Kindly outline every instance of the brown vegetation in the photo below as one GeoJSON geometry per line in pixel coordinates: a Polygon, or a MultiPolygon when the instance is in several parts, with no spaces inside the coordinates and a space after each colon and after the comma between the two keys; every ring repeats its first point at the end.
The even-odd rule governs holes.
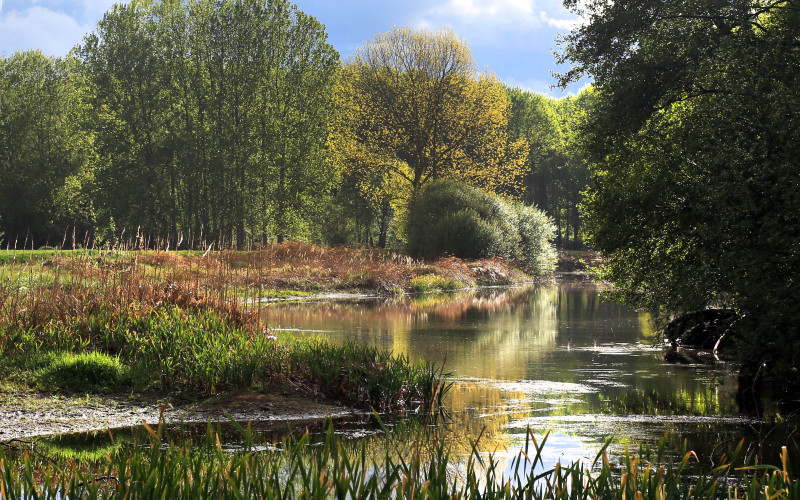
{"type": "MultiPolygon", "coordinates": [[[[447,283],[449,289],[522,282],[531,279],[499,258],[469,262],[450,257],[427,263],[380,249],[325,248],[309,244],[291,242],[248,251],[227,251],[212,253],[134,251],[110,253],[59,251],[20,264],[15,260],[0,267],[0,324],[6,332],[29,332],[52,324],[70,325],[71,335],[89,340],[95,320],[116,323],[119,318],[147,317],[164,306],[176,306],[182,309],[211,310],[241,327],[260,329],[257,310],[261,301],[318,293],[341,291],[383,294],[398,294],[415,290],[435,290],[438,283],[447,283]],[[440,279],[426,281],[428,288],[414,286],[414,278],[435,277],[440,279]]],[[[10,335],[0,335],[0,343],[14,342],[10,335]]],[[[0,345],[2,350],[12,346],[0,345]]]]}

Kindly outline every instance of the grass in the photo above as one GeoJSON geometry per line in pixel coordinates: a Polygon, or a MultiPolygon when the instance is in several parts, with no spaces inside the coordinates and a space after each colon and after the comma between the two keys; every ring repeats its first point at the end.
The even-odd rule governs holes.
{"type": "Polygon", "coordinates": [[[442,291],[453,291],[468,287],[465,283],[460,282],[453,278],[434,274],[424,274],[410,279],[410,287],[413,292],[424,293],[442,291]]]}
{"type": "Polygon", "coordinates": [[[331,426],[321,442],[312,446],[309,435],[279,443],[260,442],[251,430],[233,422],[240,432],[240,446],[234,449],[220,441],[220,429],[209,426],[205,435],[195,441],[170,434],[165,427],[148,428],[147,442],[113,442],[97,454],[85,449],[72,452],[63,446],[23,449],[10,445],[0,448],[0,494],[7,499],[28,498],[363,498],[579,499],[786,498],[799,498],[800,482],[792,473],[784,447],[780,467],[762,466],[738,456],[742,446],[720,466],[699,475],[687,472],[689,463],[696,457],[689,451],[678,464],[662,461],[663,445],[654,451],[641,447],[638,453],[627,453],[617,462],[611,462],[604,446],[591,463],[559,464],[546,470],[542,458],[547,436],[539,444],[531,431],[521,451],[507,465],[480,451],[480,441],[472,443],[468,457],[454,455],[445,441],[423,426],[412,429],[417,438],[409,447],[404,436],[398,441],[387,431],[378,444],[378,454],[361,442],[347,442],[337,437],[331,426]]]}
{"type": "Polygon", "coordinates": [[[114,389],[130,383],[130,369],[120,361],[119,357],[100,352],[82,352],[78,353],[66,352],[51,352],[46,356],[49,360],[37,375],[40,384],[45,388],[53,387],[75,391],[82,391],[101,392],[114,389]]]}
{"type": "Polygon", "coordinates": [[[208,396],[236,389],[258,388],[289,381],[306,388],[309,392],[384,411],[409,408],[434,393],[433,379],[434,367],[410,364],[407,358],[393,358],[365,347],[332,345],[313,340],[297,340],[270,330],[259,315],[260,302],[269,298],[307,296],[323,291],[358,290],[390,295],[422,291],[447,290],[477,285],[476,274],[492,268],[507,281],[509,275],[520,281],[530,279],[497,259],[469,263],[449,257],[429,264],[381,250],[367,249],[325,248],[289,242],[248,251],[189,252],[131,250],[119,247],[112,250],[0,250],[0,384],[16,383],[51,390],[107,392],[117,390],[182,392],[208,396]],[[92,373],[105,373],[102,384],[92,373]]]}
{"type": "Polygon", "coordinates": [[[168,391],[208,397],[233,390],[263,389],[288,382],[305,389],[307,393],[344,402],[356,407],[391,412],[427,407],[442,388],[441,375],[434,366],[424,362],[413,364],[405,357],[352,343],[337,345],[318,338],[297,338],[281,332],[253,332],[232,324],[213,311],[188,311],[174,306],[157,309],[146,316],[128,316],[117,318],[93,316],[85,336],[81,330],[82,325],[48,325],[18,337],[2,362],[7,368],[16,366],[33,372],[36,378],[32,383],[42,389],[64,389],[80,392],[106,392],[123,387],[137,392],[168,391]],[[22,356],[27,352],[36,352],[31,356],[22,356]]]}

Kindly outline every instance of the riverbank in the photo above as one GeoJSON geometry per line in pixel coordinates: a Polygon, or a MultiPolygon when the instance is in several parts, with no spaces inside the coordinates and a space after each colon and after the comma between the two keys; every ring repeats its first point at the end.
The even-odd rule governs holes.
{"type": "MultiPolygon", "coordinates": [[[[352,349],[323,375],[289,371],[290,351],[307,350],[303,358],[318,366],[331,350],[323,345],[276,343],[279,334],[263,324],[258,312],[263,303],[302,300],[334,300],[530,283],[543,278],[529,277],[502,259],[467,261],[451,258],[424,262],[376,249],[323,248],[305,244],[291,243],[248,252],[235,252],[23,251],[0,251],[0,381],[0,441],[36,435],[130,425],[156,421],[163,403],[171,403],[166,418],[217,419],[222,411],[208,410],[203,405],[243,391],[254,399],[271,398],[267,407],[246,404],[243,419],[294,419],[296,407],[309,408],[305,416],[337,415],[357,408],[368,409],[356,383],[342,382],[343,364],[360,365],[352,349]],[[86,352],[106,354],[108,359],[89,361],[92,371],[111,363],[113,383],[94,381],[75,371],[82,361],[74,356],[86,352]],[[239,338],[241,351],[253,351],[255,333],[276,345],[262,344],[260,350],[271,353],[273,367],[252,375],[257,364],[251,356],[236,356],[231,336],[239,338]],[[182,345],[168,345],[178,333],[200,328],[206,335],[185,337],[182,345]],[[145,348],[155,340],[164,345],[161,351],[145,348]],[[157,361],[162,358],[175,358],[174,367],[157,361]],[[226,337],[228,344],[215,343],[215,338],[226,337]],[[71,366],[54,369],[56,362],[71,366]],[[328,400],[316,405],[320,397],[328,400]]],[[[569,279],[591,279],[584,269],[573,269],[592,258],[572,252],[560,258],[569,279]]],[[[406,392],[407,406],[421,404],[422,387],[413,398],[400,381],[388,385],[406,392]]],[[[380,378],[387,376],[368,367],[356,376],[380,378]]],[[[432,366],[423,384],[435,385],[432,366]]],[[[231,405],[222,405],[225,411],[237,410],[231,405]]],[[[380,359],[366,364],[381,365],[380,359]]]]}
{"type": "Polygon", "coordinates": [[[246,252],[0,251],[0,418],[0,441],[34,435],[153,422],[164,403],[171,403],[167,418],[215,419],[223,412],[244,408],[243,419],[292,419],[299,407],[308,408],[302,415],[335,415],[353,409],[393,412],[432,407],[443,391],[440,371],[429,363],[411,364],[407,358],[355,344],[337,346],[312,338],[298,339],[267,327],[258,311],[268,301],[440,291],[531,282],[532,278],[500,259],[469,261],[445,258],[426,263],[381,250],[328,248],[292,243],[246,252]],[[217,410],[206,405],[240,393],[252,395],[217,410]],[[262,409],[256,401],[267,398],[262,409]]]}

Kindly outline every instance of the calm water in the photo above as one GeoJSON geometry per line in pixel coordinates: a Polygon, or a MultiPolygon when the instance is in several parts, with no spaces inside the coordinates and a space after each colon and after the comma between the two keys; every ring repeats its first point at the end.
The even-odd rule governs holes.
{"type": "Polygon", "coordinates": [[[549,431],[547,451],[552,462],[593,457],[608,437],[613,437],[615,451],[622,451],[626,443],[655,442],[668,431],[673,448],[679,449],[684,439],[700,456],[711,456],[745,437],[749,446],[757,447],[768,430],[756,417],[741,415],[735,401],[736,378],[732,368],[675,365],[663,362],[663,349],[646,314],[600,299],[600,284],[563,283],[524,289],[492,289],[451,296],[432,295],[412,298],[272,305],[263,310],[263,319],[273,328],[291,329],[299,335],[321,335],[338,342],[358,341],[408,355],[413,360],[422,358],[444,364],[455,380],[447,401],[453,415],[449,428],[462,442],[483,432],[481,448],[515,455],[529,428],[539,440],[549,431]]]}

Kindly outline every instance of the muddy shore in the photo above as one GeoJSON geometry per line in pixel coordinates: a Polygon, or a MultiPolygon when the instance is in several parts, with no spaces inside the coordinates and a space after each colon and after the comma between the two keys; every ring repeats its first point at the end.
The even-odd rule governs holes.
{"type": "Polygon", "coordinates": [[[151,425],[158,425],[161,409],[166,405],[164,416],[165,423],[192,422],[226,422],[229,415],[238,421],[284,421],[322,419],[326,417],[338,417],[355,414],[355,410],[329,402],[312,400],[299,393],[295,394],[285,390],[260,394],[254,393],[235,394],[201,402],[185,402],[176,397],[133,399],[123,396],[110,396],[46,395],[35,393],[1,393],[3,401],[0,407],[0,442],[55,434],[79,432],[141,425],[143,421],[151,425]]]}

